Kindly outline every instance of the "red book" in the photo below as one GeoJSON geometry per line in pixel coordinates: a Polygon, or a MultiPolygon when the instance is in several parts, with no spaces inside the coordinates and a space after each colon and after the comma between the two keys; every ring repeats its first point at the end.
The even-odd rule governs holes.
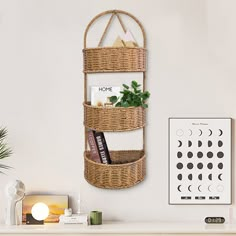
{"type": "Polygon", "coordinates": [[[94,133],[94,131],[93,130],[89,130],[88,133],[88,141],[90,148],[90,152],[91,160],[93,160],[95,162],[101,163],[101,160],[99,152],[95,138],[94,133]]]}

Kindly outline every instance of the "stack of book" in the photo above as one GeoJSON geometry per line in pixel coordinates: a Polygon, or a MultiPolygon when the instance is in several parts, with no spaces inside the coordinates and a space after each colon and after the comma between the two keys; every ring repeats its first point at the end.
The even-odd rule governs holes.
{"type": "Polygon", "coordinates": [[[108,148],[105,137],[103,132],[93,131],[95,130],[89,130],[88,133],[88,142],[90,147],[90,151],[91,159],[96,162],[106,164],[111,164],[111,160],[108,148]]]}
{"type": "Polygon", "coordinates": [[[88,225],[89,221],[89,219],[88,214],[81,213],[79,214],[73,214],[70,216],[61,215],[59,218],[59,223],[64,224],[81,224],[88,225]]]}

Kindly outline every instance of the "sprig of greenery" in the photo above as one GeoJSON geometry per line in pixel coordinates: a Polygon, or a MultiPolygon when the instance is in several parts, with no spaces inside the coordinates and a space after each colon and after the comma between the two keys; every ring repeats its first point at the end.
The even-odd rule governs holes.
{"type": "MultiPolygon", "coordinates": [[[[12,153],[12,151],[7,145],[4,141],[7,135],[7,129],[5,128],[0,128],[0,159],[3,159],[9,157],[12,153]]],[[[3,169],[10,169],[11,167],[6,165],[0,164],[0,170],[3,169]]],[[[0,173],[4,173],[5,172],[0,171],[0,173]]]]}
{"type": "Polygon", "coordinates": [[[146,104],[147,99],[150,97],[150,93],[147,91],[142,92],[142,91],[140,88],[141,85],[136,81],[132,81],[131,83],[131,87],[125,84],[123,84],[123,91],[120,91],[121,94],[123,94],[119,97],[115,96],[111,96],[110,98],[110,102],[112,102],[117,107],[128,107],[132,106],[136,107],[141,106],[144,108],[148,108],[148,104],[146,104]]]}

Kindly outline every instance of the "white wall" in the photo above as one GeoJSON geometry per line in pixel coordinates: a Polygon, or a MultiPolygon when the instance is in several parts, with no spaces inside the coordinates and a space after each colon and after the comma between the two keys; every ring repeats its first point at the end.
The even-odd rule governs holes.
{"type": "MultiPolygon", "coordinates": [[[[207,215],[228,217],[229,206],[168,206],[167,121],[170,116],[190,116],[209,117],[213,116],[236,117],[235,76],[236,33],[235,28],[236,17],[234,13],[236,2],[232,0],[115,0],[85,0],[0,0],[0,125],[9,127],[9,143],[14,150],[14,156],[2,162],[15,167],[7,176],[0,175],[0,220],[3,221],[5,200],[4,195],[5,184],[11,179],[18,178],[24,182],[28,192],[45,192],[70,194],[73,198],[80,189],[83,200],[83,209],[87,211],[98,209],[104,212],[104,219],[125,220],[178,220],[201,221],[207,215]],[[147,144],[147,176],[145,181],[135,187],[124,190],[108,190],[98,189],[88,184],[83,177],[83,111],[82,107],[83,97],[83,84],[82,61],[83,35],[86,26],[94,15],[109,9],[122,9],[135,15],[143,24],[147,34],[148,50],[148,74],[147,87],[151,93],[150,107],[148,111],[147,144]]],[[[117,142],[127,148],[127,140],[134,140],[128,144],[134,146],[141,143],[129,137],[136,137],[136,133],[131,133],[120,143],[122,137],[111,135],[111,146],[118,149],[117,142]]],[[[96,31],[90,34],[91,42],[95,42],[99,35],[96,31]]],[[[128,79],[137,78],[133,73],[128,79]]],[[[118,76],[113,83],[120,83],[118,76]]],[[[98,79],[107,79],[99,74],[98,79]]],[[[109,75],[104,75],[111,84],[109,75]]]]}

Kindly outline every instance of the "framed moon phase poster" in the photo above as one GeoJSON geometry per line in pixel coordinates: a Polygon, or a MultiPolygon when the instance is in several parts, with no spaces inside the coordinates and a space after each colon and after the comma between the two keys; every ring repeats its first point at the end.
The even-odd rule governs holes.
{"type": "Polygon", "coordinates": [[[215,205],[220,204],[224,205],[231,204],[231,122],[231,118],[169,118],[169,204],[211,204],[215,205]]]}

